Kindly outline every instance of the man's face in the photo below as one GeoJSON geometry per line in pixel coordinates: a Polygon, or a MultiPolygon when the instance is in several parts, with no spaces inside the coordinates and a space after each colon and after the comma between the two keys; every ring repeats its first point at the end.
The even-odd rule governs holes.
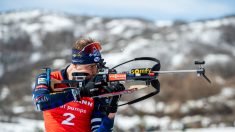
{"type": "Polygon", "coordinates": [[[75,72],[84,72],[89,74],[87,77],[87,79],[90,79],[98,73],[98,71],[97,64],[95,63],[91,64],[85,64],[81,65],[75,64],[71,64],[72,70],[71,69],[71,74],[75,72]]]}

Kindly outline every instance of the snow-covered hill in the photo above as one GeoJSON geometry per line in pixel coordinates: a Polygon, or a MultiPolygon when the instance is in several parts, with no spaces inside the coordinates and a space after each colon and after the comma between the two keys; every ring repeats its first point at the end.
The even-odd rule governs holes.
{"type": "MultiPolygon", "coordinates": [[[[124,61],[135,57],[148,56],[160,59],[162,65],[162,69],[172,69],[193,68],[193,61],[198,59],[206,61],[206,67],[209,73],[213,73],[213,79],[216,83],[217,90],[203,91],[202,96],[206,100],[210,107],[224,107],[222,106],[216,106],[214,101],[209,100],[214,97],[207,91],[218,91],[213,94],[219,94],[219,90],[225,87],[230,87],[235,88],[233,81],[235,74],[235,17],[233,16],[209,20],[190,22],[190,23],[178,21],[173,22],[169,21],[149,21],[141,19],[125,18],[107,18],[84,16],[76,16],[62,13],[34,10],[32,11],[8,12],[0,13],[0,103],[1,107],[0,112],[0,121],[11,121],[12,117],[21,116],[28,118],[34,118],[41,119],[40,113],[35,113],[31,101],[31,89],[35,75],[39,73],[42,67],[62,68],[70,62],[71,47],[75,40],[84,37],[90,37],[101,41],[103,48],[102,53],[109,67],[124,61]]],[[[161,114],[169,114],[166,116],[172,116],[171,109],[172,104],[177,106],[172,100],[166,103],[156,103],[156,98],[147,103],[154,105],[154,109],[148,109],[161,114]]],[[[186,118],[194,107],[190,105],[192,103],[186,101],[179,104],[179,109],[182,113],[179,112],[182,119],[186,118]]],[[[235,111],[234,104],[230,101],[235,99],[234,94],[229,98],[225,98],[231,103],[227,105],[231,111],[232,117],[235,117],[235,111]]],[[[167,91],[162,90],[161,95],[167,95],[167,91]]],[[[200,103],[203,99],[198,99],[193,101],[200,103]]],[[[182,90],[184,95],[189,90],[182,90]]],[[[158,116],[150,119],[159,120],[158,116]]],[[[132,116],[138,121],[141,118],[132,116]]],[[[164,101],[163,97],[160,97],[159,100],[164,101]]],[[[163,81],[163,86],[168,86],[163,81]]],[[[141,106],[145,103],[138,103],[141,106]]],[[[183,86],[175,83],[179,87],[183,86]]],[[[232,123],[232,119],[227,119],[232,123]]],[[[171,93],[177,93],[176,91],[171,93]]],[[[137,104],[136,108],[139,108],[137,104]]]]}
{"type": "Polygon", "coordinates": [[[156,22],[134,19],[111,19],[96,17],[74,16],[66,14],[50,12],[35,11],[23,12],[18,12],[2,13],[0,17],[1,33],[0,31],[1,53],[2,57],[8,56],[8,59],[3,60],[2,68],[1,72],[17,68],[8,68],[8,65],[5,65],[6,61],[12,62],[5,50],[11,51],[12,50],[16,51],[15,55],[11,55],[12,58],[26,59],[24,56],[27,55],[27,63],[35,63],[46,58],[51,58],[69,56],[70,52],[69,49],[74,40],[80,37],[91,37],[99,40],[103,42],[103,52],[108,64],[113,65],[125,60],[138,56],[150,56],[157,57],[169,66],[178,66],[183,63],[188,62],[190,58],[199,59],[205,59],[210,62],[215,62],[214,58],[222,59],[222,64],[233,60],[235,53],[234,35],[235,17],[229,17],[213,20],[198,21],[190,23],[164,22],[166,23],[156,21],[156,22]],[[61,54],[56,53],[57,51],[61,54]]]}

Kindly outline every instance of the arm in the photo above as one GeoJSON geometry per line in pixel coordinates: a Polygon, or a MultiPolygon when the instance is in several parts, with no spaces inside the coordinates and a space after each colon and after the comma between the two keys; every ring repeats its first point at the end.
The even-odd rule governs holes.
{"type": "MultiPolygon", "coordinates": [[[[113,131],[114,121],[115,115],[117,111],[118,106],[118,102],[121,97],[120,94],[119,96],[115,96],[110,98],[97,99],[93,101],[95,101],[95,107],[92,115],[91,124],[91,128],[92,132],[109,132],[113,131]]],[[[120,91],[125,89],[125,87],[121,84],[116,84],[118,85],[113,85],[108,88],[111,90],[120,91]]]]}
{"type": "Polygon", "coordinates": [[[36,79],[35,88],[34,88],[32,93],[33,95],[33,101],[35,105],[37,110],[42,111],[52,109],[60,106],[68,102],[75,100],[75,96],[76,98],[79,94],[79,91],[75,91],[80,89],[70,90],[69,90],[62,92],[54,94],[52,92],[51,94],[50,87],[47,83],[46,80],[47,75],[44,73],[42,74],[40,74],[36,79]]]}
{"type": "Polygon", "coordinates": [[[94,132],[109,132],[113,131],[114,121],[114,116],[111,118],[109,117],[110,115],[115,115],[115,113],[110,113],[107,117],[107,113],[105,107],[97,107],[100,105],[105,105],[104,102],[104,100],[100,101],[99,99],[99,101],[95,100],[95,107],[92,114],[91,121],[91,131],[94,132]]]}

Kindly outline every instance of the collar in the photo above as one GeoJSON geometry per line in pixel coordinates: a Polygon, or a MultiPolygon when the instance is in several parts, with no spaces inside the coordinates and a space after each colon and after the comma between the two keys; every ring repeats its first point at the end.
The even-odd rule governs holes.
{"type": "Polygon", "coordinates": [[[69,64],[66,68],[61,70],[61,73],[63,80],[68,80],[67,71],[67,70],[70,65],[69,64]]]}

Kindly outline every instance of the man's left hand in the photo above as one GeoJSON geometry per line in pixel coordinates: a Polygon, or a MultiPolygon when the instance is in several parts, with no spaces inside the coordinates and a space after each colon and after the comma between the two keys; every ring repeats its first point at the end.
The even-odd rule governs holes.
{"type": "MultiPolygon", "coordinates": [[[[117,112],[118,104],[119,101],[121,97],[121,95],[116,95],[118,96],[114,96],[110,98],[109,103],[109,107],[107,109],[107,113],[116,113],[117,112]]],[[[121,91],[125,90],[125,86],[124,88],[123,84],[114,84],[108,87],[110,91],[115,92],[121,91]]]]}

